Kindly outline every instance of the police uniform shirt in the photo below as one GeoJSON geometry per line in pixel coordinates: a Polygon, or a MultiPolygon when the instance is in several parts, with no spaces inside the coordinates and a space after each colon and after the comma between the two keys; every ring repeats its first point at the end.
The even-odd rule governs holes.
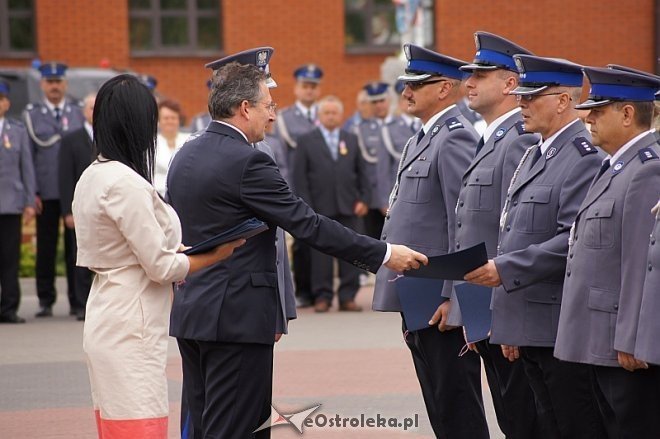
{"type": "Polygon", "coordinates": [[[21,215],[25,207],[35,205],[35,188],[36,184],[29,140],[26,130],[20,122],[9,118],[1,118],[0,123],[0,215],[21,215]]]}
{"type": "Polygon", "coordinates": [[[383,207],[378,201],[378,187],[377,166],[379,151],[385,148],[383,142],[381,130],[382,120],[375,118],[363,119],[362,122],[354,127],[353,133],[357,136],[360,153],[366,164],[365,168],[367,175],[372,196],[369,204],[369,208],[374,209],[379,209],[383,207]]]}

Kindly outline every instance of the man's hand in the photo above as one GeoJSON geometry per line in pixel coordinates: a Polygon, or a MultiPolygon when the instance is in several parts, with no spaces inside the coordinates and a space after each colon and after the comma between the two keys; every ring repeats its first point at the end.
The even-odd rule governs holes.
{"type": "Polygon", "coordinates": [[[354,212],[355,216],[361,217],[365,216],[368,212],[368,207],[363,201],[359,201],[355,203],[354,212]]]}
{"type": "Polygon", "coordinates": [[[457,327],[446,324],[448,318],[451,305],[449,300],[446,300],[439,306],[433,315],[430,321],[429,320],[429,325],[437,325],[439,331],[443,332],[449,330],[455,329],[457,327]]]}
{"type": "Polygon", "coordinates": [[[406,270],[419,268],[420,264],[427,265],[428,263],[428,258],[423,254],[415,251],[403,245],[391,244],[391,254],[389,260],[384,265],[391,270],[398,272],[402,272],[406,270]]]}
{"type": "Polygon", "coordinates": [[[74,229],[74,219],[72,214],[69,214],[64,216],[64,223],[66,227],[70,229],[74,229]]]}
{"type": "Polygon", "coordinates": [[[35,196],[35,202],[36,214],[39,215],[43,212],[43,204],[41,199],[39,195],[35,196]]]}
{"type": "Polygon", "coordinates": [[[28,206],[24,208],[23,213],[23,224],[28,224],[34,219],[36,215],[36,211],[34,207],[28,206]]]}
{"type": "Polygon", "coordinates": [[[471,283],[488,287],[497,287],[501,285],[501,279],[494,261],[491,258],[487,263],[480,267],[465,275],[464,280],[471,283]]]}
{"type": "Polygon", "coordinates": [[[632,355],[628,353],[622,352],[617,352],[619,364],[625,369],[632,372],[638,369],[648,369],[648,364],[645,362],[637,359],[632,355]]]}
{"type": "Polygon", "coordinates": [[[283,334],[281,333],[276,333],[275,336],[275,342],[277,343],[281,338],[283,334]]]}
{"type": "Polygon", "coordinates": [[[509,360],[511,362],[513,362],[518,359],[520,355],[519,353],[519,349],[517,346],[501,345],[502,352],[503,356],[509,360]]]}

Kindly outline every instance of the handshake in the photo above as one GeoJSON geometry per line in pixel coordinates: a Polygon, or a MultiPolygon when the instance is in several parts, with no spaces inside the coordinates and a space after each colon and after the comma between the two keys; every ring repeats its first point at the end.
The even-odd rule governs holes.
{"type": "Polygon", "coordinates": [[[391,246],[391,252],[390,257],[384,265],[391,270],[397,272],[401,272],[412,269],[418,269],[421,264],[426,265],[428,264],[428,258],[423,254],[415,251],[403,245],[390,244],[391,246]]]}

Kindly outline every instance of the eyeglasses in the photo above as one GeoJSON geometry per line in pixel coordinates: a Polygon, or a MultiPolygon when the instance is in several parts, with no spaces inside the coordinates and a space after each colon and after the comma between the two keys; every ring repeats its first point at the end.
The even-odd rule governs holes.
{"type": "Polygon", "coordinates": [[[263,104],[268,111],[272,113],[275,113],[277,109],[277,103],[273,102],[267,104],[267,103],[262,102],[258,102],[256,103],[263,104]]]}
{"type": "Polygon", "coordinates": [[[517,102],[523,100],[528,102],[533,100],[537,98],[538,97],[544,96],[559,95],[566,93],[564,92],[557,92],[553,93],[539,94],[519,95],[516,95],[517,102]]]}
{"type": "Polygon", "coordinates": [[[448,81],[444,79],[441,79],[437,80],[428,81],[414,82],[406,82],[406,85],[413,91],[414,91],[418,90],[427,85],[433,84],[441,82],[446,82],[448,81]]]}

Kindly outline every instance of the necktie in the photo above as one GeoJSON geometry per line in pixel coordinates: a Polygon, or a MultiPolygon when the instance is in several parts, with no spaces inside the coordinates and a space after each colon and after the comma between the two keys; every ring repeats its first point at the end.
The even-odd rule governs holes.
{"type": "Polygon", "coordinates": [[[329,135],[329,146],[330,150],[333,160],[337,161],[338,155],[338,143],[337,134],[331,132],[329,135]]]}
{"type": "Polygon", "coordinates": [[[312,113],[311,108],[308,108],[307,111],[307,119],[311,122],[313,122],[312,113]]]}
{"type": "Polygon", "coordinates": [[[484,142],[484,137],[482,136],[477,145],[476,149],[475,158],[479,153],[482,148],[483,148],[485,141],[484,142]]]}
{"type": "Polygon", "coordinates": [[[608,158],[602,165],[596,178],[597,181],[610,167],[610,161],[608,158]]]}
{"type": "Polygon", "coordinates": [[[418,145],[422,140],[425,135],[424,131],[425,130],[421,129],[418,134],[417,139],[417,140],[416,144],[418,145]]]}
{"type": "Polygon", "coordinates": [[[61,120],[61,109],[58,107],[56,107],[55,110],[55,117],[58,122],[61,120]]]}
{"type": "Polygon", "coordinates": [[[531,166],[533,167],[536,163],[541,157],[541,154],[542,156],[540,145],[535,151],[534,155],[532,158],[531,166]]]}

